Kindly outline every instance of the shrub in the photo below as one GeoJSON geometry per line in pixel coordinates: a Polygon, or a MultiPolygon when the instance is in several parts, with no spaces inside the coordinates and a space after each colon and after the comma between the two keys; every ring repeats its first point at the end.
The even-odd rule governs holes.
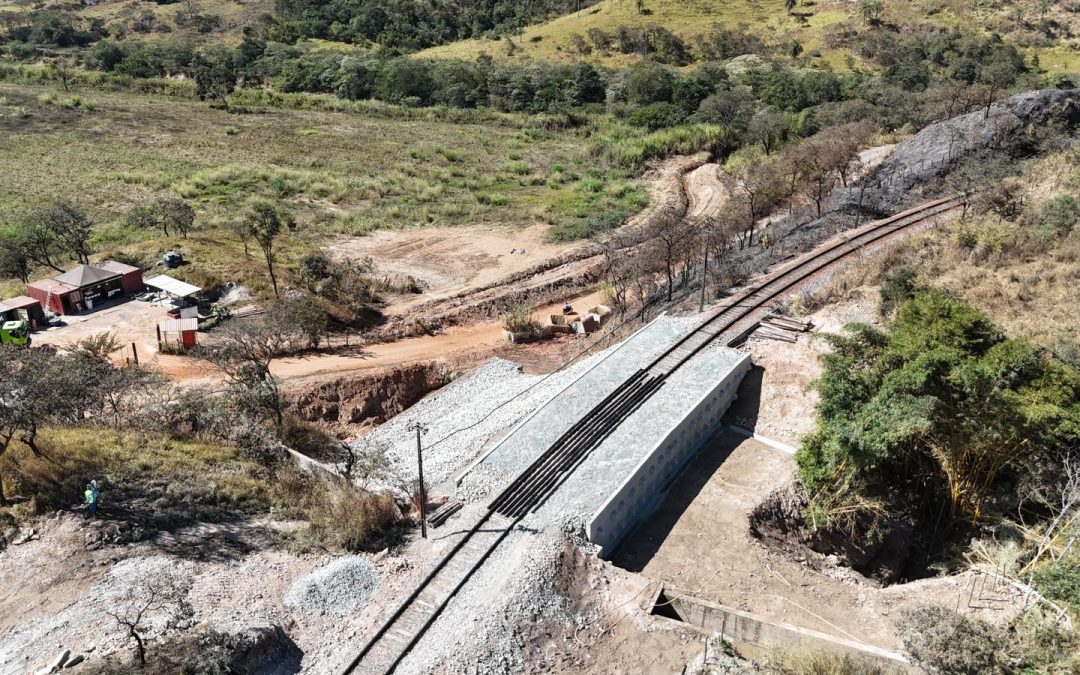
{"type": "Polygon", "coordinates": [[[508,332],[515,333],[531,333],[539,331],[542,326],[540,322],[534,319],[532,315],[532,310],[528,305],[520,304],[510,309],[503,317],[503,323],[504,327],[508,332]]]}
{"type": "Polygon", "coordinates": [[[1049,239],[1066,236],[1075,228],[1080,219],[1080,201],[1071,195],[1061,195],[1050,200],[1043,205],[1036,217],[1036,237],[1043,239],[1049,239]]]}
{"type": "Polygon", "coordinates": [[[1075,611],[1080,611],[1080,562],[1076,558],[1070,559],[1057,560],[1038,571],[1035,576],[1035,584],[1044,595],[1054,600],[1067,604],[1075,611]]]}
{"type": "Polygon", "coordinates": [[[398,526],[401,520],[401,513],[391,495],[384,493],[375,493],[345,482],[331,484],[319,478],[293,469],[279,473],[277,493],[285,508],[290,509],[311,523],[308,535],[318,541],[326,542],[353,552],[380,550],[396,540],[398,526]]]}
{"type": "Polygon", "coordinates": [[[952,610],[941,607],[924,607],[902,612],[899,624],[905,651],[912,663],[933,675],[985,675],[1007,672],[1005,657],[998,651],[1006,642],[1006,636],[997,628],[979,620],[971,620],[952,610]]]}
{"type": "Polygon", "coordinates": [[[339,461],[341,453],[341,443],[316,426],[310,423],[287,415],[278,429],[278,438],[285,446],[302,454],[320,461],[339,461]]]}
{"type": "Polygon", "coordinates": [[[917,290],[916,280],[918,272],[917,267],[908,266],[888,273],[884,276],[881,283],[880,294],[881,299],[880,312],[882,316],[889,316],[902,303],[912,298],[917,290]]]}
{"type": "Polygon", "coordinates": [[[652,131],[675,126],[681,123],[684,117],[682,110],[674,104],[666,102],[660,102],[644,106],[635,111],[627,120],[631,124],[647,128],[652,131]]]}

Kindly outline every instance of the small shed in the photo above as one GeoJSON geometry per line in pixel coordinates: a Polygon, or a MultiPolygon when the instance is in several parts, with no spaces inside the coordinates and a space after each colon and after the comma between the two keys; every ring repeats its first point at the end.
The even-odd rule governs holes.
{"type": "Polygon", "coordinates": [[[142,275],[142,271],[137,267],[115,261],[109,260],[101,263],[99,267],[104,270],[117,273],[121,275],[121,284],[126,295],[133,295],[143,290],[144,286],[142,275]]]}
{"type": "Polygon", "coordinates": [[[170,319],[159,322],[157,328],[158,343],[161,348],[178,348],[182,350],[197,346],[197,338],[198,320],[194,318],[182,318],[180,319],[170,319]]]}
{"type": "Polygon", "coordinates": [[[0,318],[7,320],[13,320],[26,319],[30,324],[31,330],[38,330],[43,324],[45,318],[44,311],[37,300],[28,296],[16,296],[16,297],[0,301],[0,318]]]}
{"type": "Polygon", "coordinates": [[[65,314],[73,314],[78,312],[77,305],[83,300],[78,288],[58,281],[54,278],[31,282],[27,286],[27,295],[35,299],[45,311],[60,315],[65,314]]]}

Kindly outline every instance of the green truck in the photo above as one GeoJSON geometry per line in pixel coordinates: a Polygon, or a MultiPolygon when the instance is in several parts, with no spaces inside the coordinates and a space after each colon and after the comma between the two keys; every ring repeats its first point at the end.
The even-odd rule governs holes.
{"type": "Polygon", "coordinates": [[[14,345],[29,346],[31,342],[29,324],[26,320],[17,320],[15,321],[7,321],[0,324],[0,343],[5,345],[10,344],[14,345]]]}

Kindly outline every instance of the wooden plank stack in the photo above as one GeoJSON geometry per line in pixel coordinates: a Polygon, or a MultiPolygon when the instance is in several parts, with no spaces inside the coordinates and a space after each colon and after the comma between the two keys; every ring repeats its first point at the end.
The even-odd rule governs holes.
{"type": "Polygon", "coordinates": [[[463,507],[463,503],[455,498],[450,498],[449,500],[428,515],[428,523],[433,527],[439,527],[447,521],[449,517],[458,511],[463,507]]]}
{"type": "Polygon", "coordinates": [[[759,324],[754,334],[759,337],[793,343],[797,342],[798,334],[808,332],[813,328],[812,323],[778,315],[767,315],[759,324]]]}

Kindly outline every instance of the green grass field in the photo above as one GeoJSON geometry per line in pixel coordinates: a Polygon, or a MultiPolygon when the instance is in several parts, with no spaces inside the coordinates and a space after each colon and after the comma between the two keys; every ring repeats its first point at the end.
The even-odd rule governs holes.
{"type": "Polygon", "coordinates": [[[170,245],[155,231],[132,231],[124,217],[131,208],[168,192],[180,195],[196,206],[199,237],[185,244],[189,249],[205,238],[205,255],[225,258],[220,274],[231,274],[240,247],[223,230],[253,197],[269,197],[291,210],[298,224],[290,239],[310,246],[333,234],[364,234],[375,229],[470,224],[530,225],[546,221],[563,236],[597,213],[631,214],[644,206],[645,198],[639,182],[598,166],[587,137],[576,132],[546,131],[509,123],[471,124],[422,119],[397,119],[322,110],[249,107],[249,114],[231,114],[199,102],[161,96],[88,89],[68,94],[49,86],[0,84],[0,162],[5,168],[5,179],[0,185],[0,213],[10,220],[50,200],[64,198],[83,206],[97,224],[97,248],[153,257],[170,245]],[[62,104],[76,95],[84,104],[69,109],[62,104]]]}

